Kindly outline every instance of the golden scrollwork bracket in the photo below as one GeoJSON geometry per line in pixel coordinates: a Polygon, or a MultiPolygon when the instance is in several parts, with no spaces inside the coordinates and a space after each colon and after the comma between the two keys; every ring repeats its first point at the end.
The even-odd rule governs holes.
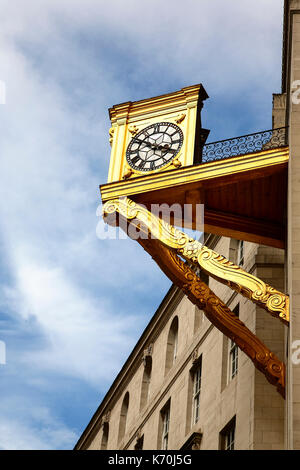
{"type": "Polygon", "coordinates": [[[207,247],[148,211],[145,207],[139,205],[128,198],[124,198],[116,199],[109,201],[104,205],[104,217],[109,222],[108,215],[117,212],[126,220],[129,220],[142,231],[153,238],[157,239],[166,247],[173,250],[186,260],[201,268],[206,273],[218,281],[228,286],[261,307],[267,311],[273,316],[277,317],[287,325],[289,324],[289,297],[285,294],[280,292],[253,275],[248,273],[221,255],[207,247]]]}
{"type": "Polygon", "coordinates": [[[190,300],[202,310],[213,324],[236,343],[251,359],[257,368],[262,371],[270,382],[276,385],[279,392],[284,396],[285,384],[285,366],[230,310],[209,288],[196,274],[190,265],[194,265],[200,268],[215,279],[235,290],[287,324],[289,323],[289,300],[288,296],[276,290],[258,278],[248,273],[225,258],[148,211],[145,207],[139,205],[128,198],[121,198],[106,202],[103,208],[103,215],[106,222],[113,225],[120,225],[121,221],[138,229],[140,236],[136,239],[152,257],[171,280],[184,291],[190,300]],[[117,222],[115,215],[118,214],[117,222]]]}

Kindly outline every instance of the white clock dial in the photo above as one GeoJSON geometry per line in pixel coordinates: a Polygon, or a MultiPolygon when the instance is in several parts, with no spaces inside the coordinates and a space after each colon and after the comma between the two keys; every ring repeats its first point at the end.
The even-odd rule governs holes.
{"type": "Polygon", "coordinates": [[[148,126],[133,137],[128,146],[126,153],[126,158],[129,165],[135,170],[143,172],[156,170],[166,165],[175,158],[182,146],[183,142],[183,132],[177,125],[167,122],[160,122],[148,126]]]}

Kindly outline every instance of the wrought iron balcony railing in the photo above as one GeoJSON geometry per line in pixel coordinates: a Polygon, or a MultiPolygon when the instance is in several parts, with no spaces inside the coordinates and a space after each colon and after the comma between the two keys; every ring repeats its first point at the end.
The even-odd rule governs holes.
{"type": "Polygon", "coordinates": [[[283,147],[288,145],[287,136],[288,136],[287,127],[282,127],[280,128],[274,129],[242,136],[230,139],[209,143],[203,146],[202,155],[202,163],[224,159],[230,157],[253,153],[261,151],[283,147]]]}

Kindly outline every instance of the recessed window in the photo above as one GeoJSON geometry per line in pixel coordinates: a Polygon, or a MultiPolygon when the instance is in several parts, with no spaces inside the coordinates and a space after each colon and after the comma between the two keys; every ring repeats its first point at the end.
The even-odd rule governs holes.
{"type": "Polygon", "coordinates": [[[230,367],[230,380],[234,378],[237,374],[238,368],[238,348],[236,344],[231,340],[230,341],[230,348],[229,352],[230,360],[229,359],[230,367]]]}
{"type": "Polygon", "coordinates": [[[235,431],[235,428],[233,428],[229,430],[225,437],[225,450],[234,450],[235,431]]]}
{"type": "Polygon", "coordinates": [[[196,306],[195,305],[194,316],[194,334],[197,334],[199,331],[203,323],[204,315],[203,311],[201,310],[196,306]]]}
{"type": "Polygon", "coordinates": [[[230,241],[229,252],[229,260],[235,264],[241,266],[245,265],[244,264],[244,241],[242,240],[231,239],[230,241]]]}
{"type": "MultiPolygon", "coordinates": [[[[229,358],[228,362],[229,366],[228,377],[228,381],[232,380],[237,374],[238,370],[238,347],[235,342],[231,339],[229,339],[229,344],[228,342],[229,350],[229,358]]],[[[238,317],[239,317],[239,304],[233,309],[233,313],[238,317]]]]}
{"type": "Polygon", "coordinates": [[[238,256],[239,242],[240,241],[233,238],[230,239],[229,252],[229,261],[233,262],[234,264],[238,264],[238,256]]]}
{"type": "Polygon", "coordinates": [[[193,404],[192,419],[192,423],[193,425],[197,423],[199,419],[200,411],[200,398],[201,388],[202,368],[202,355],[194,371],[193,372],[193,404]]]}
{"type": "Polygon", "coordinates": [[[174,340],[173,357],[173,361],[172,359],[173,364],[176,362],[178,349],[178,329],[177,329],[175,334],[174,336],[174,340]]]}
{"type": "Polygon", "coordinates": [[[125,434],[126,430],[126,426],[127,418],[129,403],[129,394],[127,391],[122,402],[120,417],[119,425],[118,442],[120,442],[123,438],[125,434]]]}
{"type": "Polygon", "coordinates": [[[186,425],[185,430],[186,434],[194,427],[199,420],[201,415],[201,398],[202,376],[202,355],[198,356],[198,350],[195,350],[193,354],[193,359],[192,366],[189,371],[188,380],[187,400],[186,415],[186,425]]]}
{"type": "Polygon", "coordinates": [[[104,422],[102,428],[102,433],[101,446],[101,450],[106,450],[107,448],[109,432],[109,424],[108,422],[104,422]]]}
{"type": "Polygon", "coordinates": [[[173,320],[169,331],[167,343],[166,357],[165,370],[165,375],[167,374],[176,361],[178,352],[178,317],[176,316],[173,320]]]}
{"type": "Polygon", "coordinates": [[[144,435],[143,435],[137,439],[134,449],[137,450],[143,450],[144,439],[144,435]]]}
{"type": "Polygon", "coordinates": [[[220,446],[221,450],[234,450],[235,448],[235,433],[236,421],[235,416],[224,428],[221,432],[220,435],[220,446]]]}
{"type": "Polygon", "coordinates": [[[168,448],[169,434],[170,416],[170,407],[169,407],[164,411],[163,416],[163,422],[162,441],[162,448],[163,450],[167,450],[168,448]]]}
{"type": "Polygon", "coordinates": [[[141,388],[140,406],[140,410],[141,412],[146,405],[148,401],[149,393],[149,388],[151,379],[152,367],[152,358],[151,356],[147,356],[144,360],[144,369],[141,388]]]}
{"type": "Polygon", "coordinates": [[[244,264],[244,241],[242,240],[239,241],[238,254],[238,264],[239,266],[243,266],[244,264]]]}
{"type": "Polygon", "coordinates": [[[158,448],[163,450],[167,450],[169,446],[169,440],[170,418],[170,399],[160,412],[159,430],[158,435],[158,448]]]}

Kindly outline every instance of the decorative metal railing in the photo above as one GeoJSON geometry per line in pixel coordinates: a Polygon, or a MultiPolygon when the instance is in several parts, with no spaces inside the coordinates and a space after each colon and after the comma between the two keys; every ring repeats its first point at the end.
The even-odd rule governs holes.
{"type": "Polygon", "coordinates": [[[287,146],[288,126],[270,130],[257,133],[250,134],[234,138],[205,144],[202,151],[202,163],[223,159],[230,157],[253,153],[266,150],[287,146]]]}

